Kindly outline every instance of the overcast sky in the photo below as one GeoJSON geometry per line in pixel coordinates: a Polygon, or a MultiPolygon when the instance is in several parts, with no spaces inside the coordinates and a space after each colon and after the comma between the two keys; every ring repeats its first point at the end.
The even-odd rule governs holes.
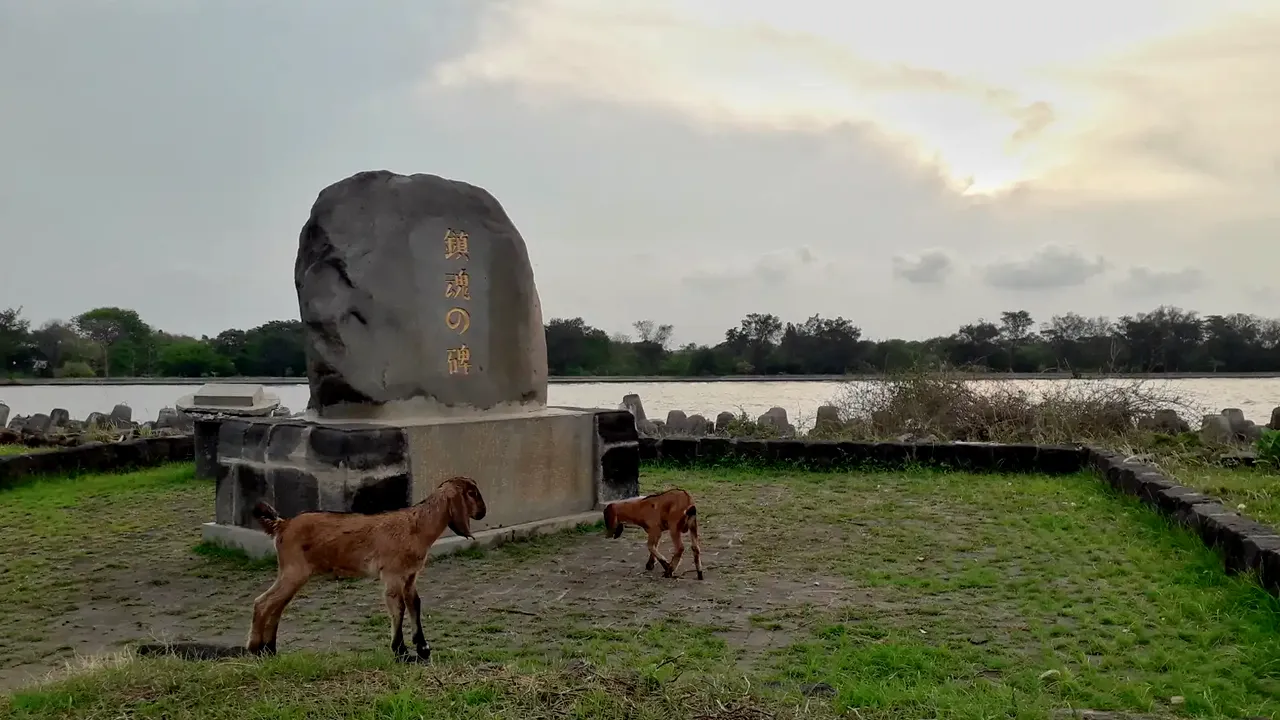
{"type": "Polygon", "coordinates": [[[878,1],[768,0],[0,0],[0,307],[20,305],[36,323],[103,305],[132,307],[159,329],[199,335],[298,315],[291,273],[300,229],[320,188],[363,169],[434,173],[484,186],[501,201],[529,244],[545,318],[578,316],[613,333],[644,317],[675,324],[677,342],[715,342],[747,312],[772,312],[797,322],[814,313],[850,318],[870,337],[918,337],[951,332],[962,323],[1024,307],[1039,319],[1067,310],[1115,316],[1169,303],[1206,312],[1280,312],[1280,0],[878,1]]]}

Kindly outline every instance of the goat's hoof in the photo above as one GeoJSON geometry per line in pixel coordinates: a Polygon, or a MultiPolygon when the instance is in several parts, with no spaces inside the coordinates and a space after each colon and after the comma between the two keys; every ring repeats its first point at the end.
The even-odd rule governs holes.
{"type": "Polygon", "coordinates": [[[275,656],[277,653],[275,642],[264,643],[257,646],[249,645],[246,650],[248,654],[260,657],[266,657],[275,656]]]}
{"type": "Polygon", "coordinates": [[[424,663],[429,663],[431,658],[431,647],[427,645],[416,647],[417,658],[424,663]]]}
{"type": "Polygon", "coordinates": [[[699,580],[703,580],[703,572],[698,570],[697,575],[697,579],[699,580]]]}
{"type": "Polygon", "coordinates": [[[420,654],[416,655],[407,653],[398,655],[396,657],[396,662],[406,664],[430,664],[430,657],[429,652],[425,655],[420,654]]]}

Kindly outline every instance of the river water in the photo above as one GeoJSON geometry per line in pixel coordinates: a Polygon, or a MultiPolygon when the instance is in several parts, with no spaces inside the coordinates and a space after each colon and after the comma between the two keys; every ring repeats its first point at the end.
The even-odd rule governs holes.
{"type": "MultiPolygon", "coordinates": [[[[786,409],[792,422],[802,429],[811,425],[816,408],[847,392],[843,382],[786,382],[721,381],[703,382],[552,383],[548,389],[550,405],[609,408],[618,406],[625,393],[639,393],[649,418],[664,418],[671,409],[713,417],[721,411],[745,411],[754,418],[774,405],[786,409]]],[[[195,385],[41,385],[37,386],[0,386],[0,401],[11,407],[11,415],[45,413],[54,408],[67,408],[72,418],[83,419],[91,412],[108,412],[117,402],[131,405],[135,422],[155,419],[160,409],[197,390],[195,385]]],[[[1245,416],[1261,424],[1269,421],[1272,409],[1280,404],[1280,378],[1224,378],[1220,379],[1179,379],[1143,381],[1146,387],[1176,395],[1196,403],[1199,407],[1181,412],[1197,426],[1200,412],[1217,412],[1228,406],[1243,409],[1245,416]]],[[[298,412],[306,407],[309,392],[305,384],[268,386],[290,408],[298,412]]],[[[1057,383],[1134,383],[1130,380],[1071,381],[1067,380],[1001,380],[1034,392],[1057,383]]]]}

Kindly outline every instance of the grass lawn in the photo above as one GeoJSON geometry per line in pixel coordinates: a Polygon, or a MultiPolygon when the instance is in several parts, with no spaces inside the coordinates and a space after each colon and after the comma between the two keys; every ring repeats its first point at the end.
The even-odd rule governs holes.
{"type": "Polygon", "coordinates": [[[646,492],[677,484],[696,494],[703,537],[706,581],[644,572],[644,542],[636,530],[607,541],[598,528],[433,562],[419,581],[435,664],[425,668],[391,664],[380,588],[371,581],[313,581],[283,615],[279,657],[261,661],[191,662],[110,657],[119,644],[158,636],[242,644],[253,598],[270,584],[274,569],[194,546],[212,505],[212,488],[185,464],[132,474],[31,483],[0,494],[0,597],[6,598],[0,633],[0,716],[21,718],[172,717],[546,718],[550,717],[746,719],[768,717],[947,718],[1044,717],[1061,708],[1133,711],[1164,717],[1280,717],[1280,603],[1246,579],[1225,576],[1219,558],[1196,539],[1087,475],[1062,478],[933,473],[837,475],[774,472],[645,470],[646,492]],[[103,655],[68,677],[21,688],[26,676],[57,666],[74,653],[103,655]]]}
{"type": "Polygon", "coordinates": [[[31,448],[23,445],[7,444],[0,444],[0,456],[23,454],[33,452],[37,452],[46,451],[46,448],[31,448]]]}
{"type": "Polygon", "coordinates": [[[1239,512],[1274,527],[1280,527],[1280,472],[1269,468],[1236,468],[1232,469],[1203,465],[1188,465],[1169,468],[1172,473],[1180,483],[1221,499],[1230,507],[1244,506],[1239,512]]]}

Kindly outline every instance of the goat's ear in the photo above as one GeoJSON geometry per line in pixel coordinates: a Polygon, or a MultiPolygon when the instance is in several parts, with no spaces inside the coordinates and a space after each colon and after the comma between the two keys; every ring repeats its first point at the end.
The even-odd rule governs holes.
{"type": "Polygon", "coordinates": [[[472,537],[469,525],[470,514],[463,492],[455,489],[448,497],[448,526],[457,536],[470,538],[472,537]]]}

